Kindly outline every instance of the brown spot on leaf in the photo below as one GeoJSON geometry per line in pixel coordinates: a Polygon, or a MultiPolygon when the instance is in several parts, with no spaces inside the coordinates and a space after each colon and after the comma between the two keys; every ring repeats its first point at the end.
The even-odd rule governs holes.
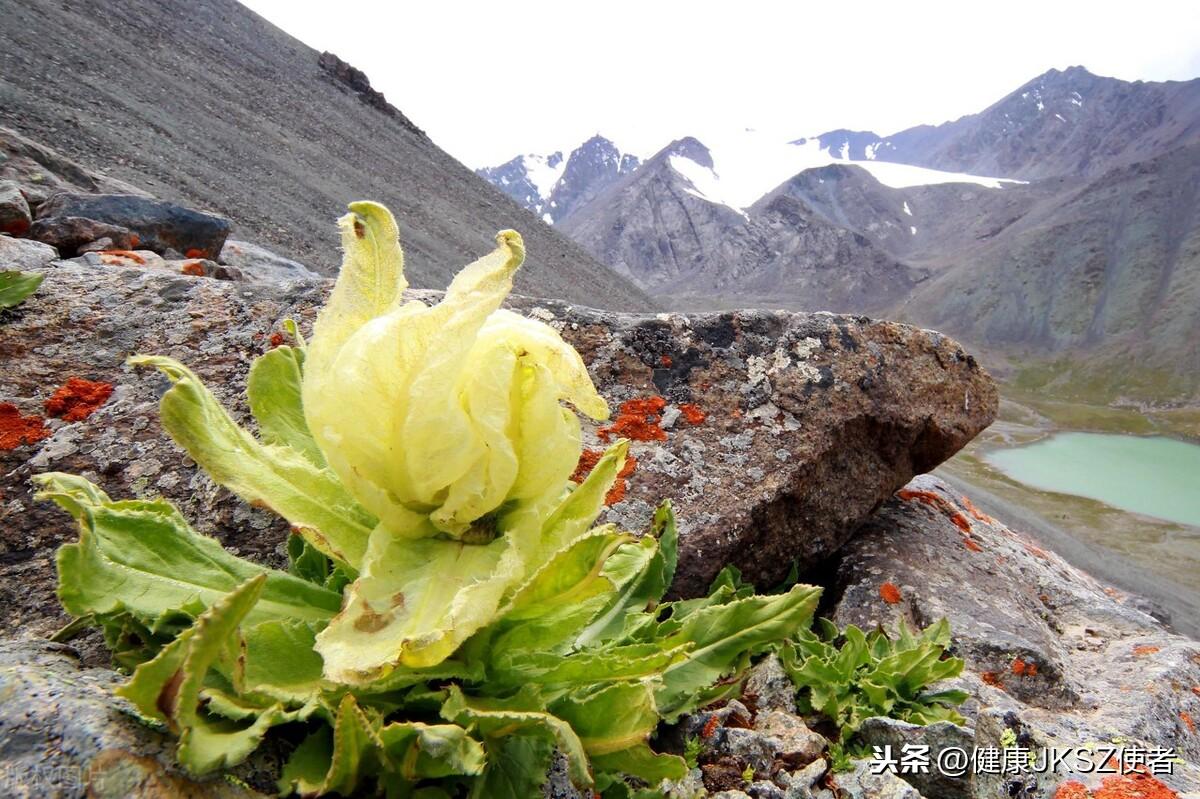
{"type": "Polygon", "coordinates": [[[174,727],[174,719],[177,709],[179,691],[183,680],[183,674],[182,669],[178,669],[163,685],[156,700],[156,706],[174,727]]]}
{"type": "Polygon", "coordinates": [[[361,632],[370,633],[377,632],[387,625],[387,620],[385,616],[374,611],[369,608],[365,608],[361,616],[355,620],[353,627],[361,632]]]}

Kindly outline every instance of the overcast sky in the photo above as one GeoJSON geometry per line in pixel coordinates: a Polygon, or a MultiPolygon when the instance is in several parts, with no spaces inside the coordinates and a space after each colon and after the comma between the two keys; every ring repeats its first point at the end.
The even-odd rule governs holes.
{"type": "Polygon", "coordinates": [[[916,124],[940,122],[980,110],[1045,70],[1079,64],[1096,73],[1131,80],[1182,80],[1200,76],[1200,14],[1196,1],[1074,2],[1009,0],[988,2],[758,2],[751,0],[715,3],[608,0],[601,2],[384,2],[380,0],[245,0],[245,4],[317,50],[331,50],[367,73],[373,85],[445,149],[471,167],[501,163],[519,153],[571,148],[598,131],[639,155],[649,155],[674,138],[751,127],[793,138],[845,127],[887,134],[916,124]]]}

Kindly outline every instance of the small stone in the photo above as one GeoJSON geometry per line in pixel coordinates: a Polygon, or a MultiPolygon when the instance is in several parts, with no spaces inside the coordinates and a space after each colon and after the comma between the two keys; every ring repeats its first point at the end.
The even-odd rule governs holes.
{"type": "Polygon", "coordinates": [[[821,757],[828,745],[828,741],[821,735],[809,729],[801,719],[792,714],[776,710],[770,710],[765,713],[759,713],[755,720],[754,729],[761,734],[777,740],[779,756],[796,765],[807,764],[821,757]]]}
{"type": "Polygon", "coordinates": [[[757,712],[776,710],[792,714],[796,713],[795,695],[796,687],[785,671],[779,657],[773,653],[766,657],[752,668],[745,683],[744,694],[752,699],[757,712]]]}
{"type": "Polygon", "coordinates": [[[15,236],[23,236],[28,232],[32,219],[30,208],[18,185],[12,181],[0,181],[0,233],[5,233],[15,236]]]}

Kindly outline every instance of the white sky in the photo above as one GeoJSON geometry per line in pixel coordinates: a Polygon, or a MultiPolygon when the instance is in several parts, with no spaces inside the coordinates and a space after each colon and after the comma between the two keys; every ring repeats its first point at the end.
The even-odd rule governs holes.
{"type": "Polygon", "coordinates": [[[367,73],[373,85],[446,150],[471,167],[498,164],[520,153],[569,149],[598,131],[639,156],[651,154],[674,138],[752,127],[792,138],[844,127],[888,134],[916,124],[937,123],[978,111],[1047,69],[1080,64],[1095,73],[1130,80],[1184,80],[1200,76],[1200,6],[1193,0],[1075,1],[907,2],[667,2],[660,0],[457,2],[242,0],[248,6],[317,50],[330,50],[367,73]]]}

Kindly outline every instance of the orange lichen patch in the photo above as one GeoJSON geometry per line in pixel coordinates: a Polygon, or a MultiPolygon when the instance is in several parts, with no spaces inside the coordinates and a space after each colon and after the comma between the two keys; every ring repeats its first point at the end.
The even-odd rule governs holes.
{"type": "Polygon", "coordinates": [[[49,436],[52,432],[45,427],[43,418],[35,415],[27,416],[22,416],[16,406],[10,403],[0,403],[0,450],[11,450],[23,444],[31,444],[49,436]]]}
{"type": "Polygon", "coordinates": [[[701,737],[705,739],[711,738],[715,733],[720,723],[719,717],[714,714],[707,720],[701,732],[701,737]]]}
{"type": "Polygon", "coordinates": [[[1026,661],[1019,657],[1016,657],[1011,665],[1011,670],[1014,675],[1021,676],[1032,677],[1038,675],[1038,666],[1036,662],[1026,661]]]}
{"type": "Polygon", "coordinates": [[[583,482],[602,456],[603,452],[599,450],[585,449],[581,453],[576,469],[569,479],[572,481],[580,484],[583,482]]]}
{"type": "Polygon", "coordinates": [[[185,258],[190,259],[202,259],[206,256],[204,250],[197,248],[189,248],[185,253],[185,258]]]}
{"type": "Polygon", "coordinates": [[[72,377],[51,396],[43,405],[47,414],[71,422],[80,421],[86,418],[108,400],[113,392],[113,386],[107,383],[72,377]]]}
{"type": "Polygon", "coordinates": [[[879,588],[880,597],[888,604],[899,604],[902,600],[902,596],[898,587],[894,583],[888,582],[884,582],[879,588]]]}
{"type": "Polygon", "coordinates": [[[977,520],[986,523],[991,524],[995,524],[995,519],[979,510],[966,495],[961,497],[961,502],[971,516],[977,520]]]}
{"type": "Polygon", "coordinates": [[[279,332],[273,332],[269,339],[270,346],[273,348],[281,346],[285,343],[285,338],[283,334],[279,332]]]}
{"type": "Polygon", "coordinates": [[[662,367],[666,368],[670,368],[673,363],[671,356],[663,354],[660,358],[660,362],[662,367]]]}
{"type": "Polygon", "coordinates": [[[202,262],[198,259],[190,259],[185,261],[181,269],[181,273],[192,276],[201,277],[205,276],[204,268],[202,262]]]}
{"type": "Polygon", "coordinates": [[[608,442],[612,434],[638,441],[665,441],[667,437],[659,425],[662,411],[667,403],[661,396],[653,395],[649,397],[631,399],[621,404],[618,414],[611,425],[598,429],[597,434],[602,440],[608,442]]]}
{"type": "Polygon", "coordinates": [[[1190,714],[1185,711],[1179,713],[1180,718],[1187,727],[1190,732],[1194,734],[1197,732],[1197,727],[1190,714]]]}
{"type": "Polygon", "coordinates": [[[136,247],[140,246],[141,242],[139,234],[134,233],[130,235],[130,247],[136,247]]]}
{"type": "Polygon", "coordinates": [[[698,425],[704,422],[707,415],[698,405],[691,403],[681,403],[679,408],[684,418],[691,424],[698,425]]]}
{"type": "Polygon", "coordinates": [[[622,479],[618,479],[605,495],[604,504],[608,506],[614,505],[624,499],[627,489],[627,483],[622,479]]]}
{"type": "Polygon", "coordinates": [[[621,470],[617,473],[617,478],[605,497],[604,504],[611,506],[621,501],[625,496],[627,489],[627,485],[626,478],[632,475],[636,468],[637,464],[637,459],[629,454],[621,470]]]}
{"type": "Polygon", "coordinates": [[[983,671],[980,676],[983,682],[988,685],[998,688],[1003,688],[1003,685],[1000,673],[995,671],[983,671]]]}
{"type": "Polygon", "coordinates": [[[1054,799],[1088,799],[1091,795],[1086,786],[1082,783],[1076,780],[1069,780],[1059,784],[1054,794],[1054,799]]]}
{"type": "Polygon", "coordinates": [[[108,265],[124,265],[124,261],[131,261],[139,265],[145,265],[146,261],[144,257],[134,251],[126,250],[104,250],[99,252],[102,262],[108,265]]]}
{"type": "Polygon", "coordinates": [[[1134,655],[1139,657],[1151,655],[1159,652],[1161,647],[1149,645],[1134,646],[1133,653],[1134,655]]]}
{"type": "Polygon", "coordinates": [[[962,540],[965,547],[972,552],[982,552],[983,548],[973,539],[969,537],[964,537],[962,540]]]}
{"type": "Polygon", "coordinates": [[[1137,771],[1126,774],[1106,776],[1102,781],[1101,785],[1092,792],[1093,799],[1178,799],[1178,794],[1158,779],[1142,771],[1137,771]]]}
{"type": "Polygon", "coordinates": [[[906,502],[917,501],[938,511],[949,518],[951,522],[963,532],[969,534],[972,528],[970,522],[958,509],[954,504],[935,492],[925,490],[903,489],[896,493],[897,497],[906,502]]]}
{"type": "Polygon", "coordinates": [[[1200,696],[1200,686],[1195,686],[1191,688],[1191,691],[1198,696],[1200,696]]]}
{"type": "Polygon", "coordinates": [[[1048,560],[1049,556],[1046,551],[1035,545],[1025,542],[1023,545],[1027,552],[1036,557],[1048,560]]]}

